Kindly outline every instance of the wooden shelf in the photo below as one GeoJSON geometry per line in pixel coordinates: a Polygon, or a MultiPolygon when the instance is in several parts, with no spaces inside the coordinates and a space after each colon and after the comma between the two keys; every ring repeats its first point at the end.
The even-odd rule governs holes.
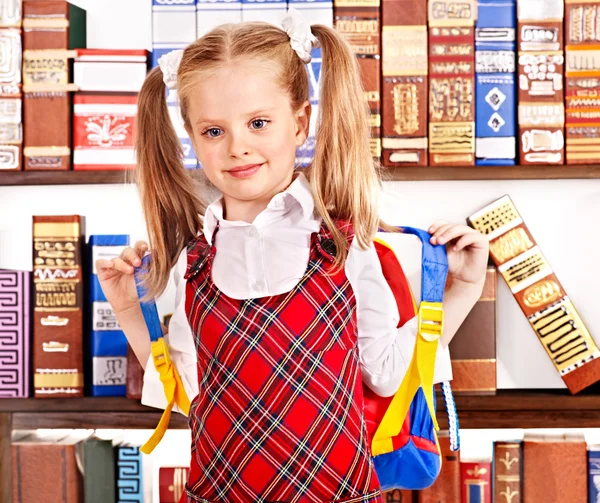
{"type": "MultiPolygon", "coordinates": [[[[572,396],[565,390],[549,391],[501,391],[492,396],[455,396],[461,428],[470,429],[493,428],[600,428],[600,394],[583,394],[572,396]]],[[[154,429],[162,413],[160,410],[144,406],[135,401],[124,398],[89,398],[77,399],[0,399],[0,415],[8,413],[12,415],[12,429],[53,428],[111,428],[154,429]]],[[[171,418],[170,428],[187,428],[187,420],[184,416],[174,413],[171,418]]],[[[448,427],[442,399],[438,397],[437,403],[439,423],[442,428],[448,427]]]]}
{"type": "MultiPolygon", "coordinates": [[[[547,179],[600,179],[600,165],[567,165],[563,166],[536,166],[434,167],[396,168],[384,170],[383,177],[385,181],[433,181],[502,180],[547,179]]],[[[128,183],[132,173],[127,171],[65,171],[59,172],[27,171],[9,172],[0,172],[0,186],[53,185],[96,184],[115,184],[128,183]]]]}

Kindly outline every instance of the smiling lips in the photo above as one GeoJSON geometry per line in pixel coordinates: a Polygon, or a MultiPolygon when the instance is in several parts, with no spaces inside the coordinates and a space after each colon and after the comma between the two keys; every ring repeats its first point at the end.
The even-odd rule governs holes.
{"type": "Polygon", "coordinates": [[[249,164],[247,165],[239,166],[231,169],[226,172],[232,176],[238,178],[244,178],[249,177],[256,173],[262,166],[264,164],[249,164]]]}

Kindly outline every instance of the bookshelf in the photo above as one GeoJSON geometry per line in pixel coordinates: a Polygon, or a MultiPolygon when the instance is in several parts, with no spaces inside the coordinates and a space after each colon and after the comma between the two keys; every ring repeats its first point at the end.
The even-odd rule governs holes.
{"type": "MultiPolygon", "coordinates": [[[[561,165],[559,166],[489,166],[469,167],[435,167],[393,168],[384,170],[382,178],[386,181],[447,181],[490,180],[586,179],[600,179],[600,165],[561,165]]],[[[56,185],[91,184],[115,184],[126,183],[129,172],[119,171],[71,171],[50,172],[46,171],[16,171],[0,173],[0,186],[56,185]]]]}

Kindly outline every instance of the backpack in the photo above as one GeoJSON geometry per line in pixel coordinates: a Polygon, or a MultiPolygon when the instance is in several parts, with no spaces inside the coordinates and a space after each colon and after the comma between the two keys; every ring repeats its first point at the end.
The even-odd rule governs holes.
{"type": "MultiPolygon", "coordinates": [[[[443,314],[442,303],[448,268],[445,245],[430,245],[430,233],[411,227],[402,227],[402,233],[416,235],[422,242],[422,272],[421,303],[417,306],[402,267],[391,247],[379,238],[374,243],[384,276],[394,295],[402,324],[415,316],[419,316],[419,330],[411,363],[400,387],[393,397],[380,397],[363,385],[365,421],[374,465],[382,490],[399,489],[419,490],[429,487],[438,476],[441,468],[441,453],[436,433],[439,428],[436,420],[434,387],[433,383],[436,351],[443,328],[443,314]]],[[[175,402],[187,416],[190,405],[177,370],[169,358],[168,346],[164,340],[155,302],[141,303],[143,314],[151,336],[153,360],[165,388],[168,405],[153,435],[140,450],[148,455],[161,440],[167,428],[172,408],[175,402]]],[[[450,385],[446,381],[441,387],[448,414],[451,451],[459,450],[458,421],[450,385]]],[[[141,266],[135,270],[136,285],[140,299],[145,293],[141,283],[141,273],[148,268],[150,255],[143,257],[141,266]]]]}

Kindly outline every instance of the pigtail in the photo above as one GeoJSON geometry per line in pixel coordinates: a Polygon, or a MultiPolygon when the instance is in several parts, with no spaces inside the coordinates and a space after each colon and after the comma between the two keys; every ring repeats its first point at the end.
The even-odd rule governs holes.
{"type": "Polygon", "coordinates": [[[152,253],[152,266],[145,280],[149,298],[153,298],[161,294],[167,286],[170,271],[174,266],[181,252],[188,242],[196,236],[202,227],[202,218],[205,208],[198,196],[198,191],[194,182],[185,169],[183,150],[170,118],[166,101],[166,89],[160,67],[156,67],[147,76],[138,97],[137,130],[136,144],[138,185],[152,253]]]}
{"type": "Polygon", "coordinates": [[[352,223],[357,241],[362,248],[366,248],[371,244],[380,224],[378,212],[379,177],[373,161],[369,143],[368,105],[364,95],[357,61],[348,43],[334,30],[321,25],[312,25],[312,31],[322,47],[322,64],[320,86],[319,116],[317,120],[317,138],[314,157],[310,172],[310,179],[316,207],[333,236],[338,251],[335,266],[342,267],[345,262],[349,247],[347,239],[334,223],[336,219],[352,223]]]}

